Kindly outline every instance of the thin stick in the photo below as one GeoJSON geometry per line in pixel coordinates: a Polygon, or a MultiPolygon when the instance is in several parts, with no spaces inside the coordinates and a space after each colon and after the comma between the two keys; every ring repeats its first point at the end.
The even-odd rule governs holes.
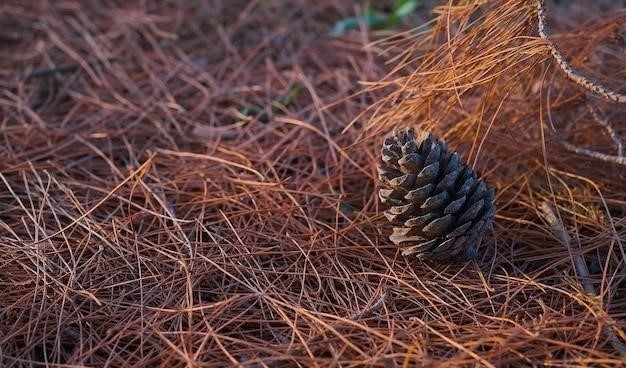
{"type": "MultiPolygon", "coordinates": [[[[548,202],[544,201],[539,206],[543,216],[559,239],[568,249],[574,258],[574,264],[578,274],[578,277],[587,295],[592,296],[597,296],[597,293],[593,285],[590,280],[590,275],[584,259],[581,255],[573,255],[571,244],[571,239],[562,222],[555,213],[551,206],[548,202]]],[[[614,333],[610,325],[605,325],[604,328],[609,338],[611,344],[622,356],[626,356],[626,347],[614,333]]]]}
{"type": "Polygon", "coordinates": [[[618,155],[616,156],[622,157],[624,156],[624,152],[622,140],[618,133],[615,131],[609,121],[599,116],[597,109],[590,105],[588,105],[588,108],[593,117],[596,122],[604,127],[613,141],[617,145],[618,155]]]}
{"type": "MultiPolygon", "coordinates": [[[[562,222],[557,216],[550,205],[545,201],[541,203],[540,208],[544,217],[561,242],[567,247],[571,254],[574,253],[571,247],[571,239],[562,222]]],[[[597,295],[593,284],[589,281],[590,275],[587,266],[582,256],[576,255],[574,258],[574,263],[583,287],[586,293],[590,295],[597,295]]]]}
{"type": "Polygon", "coordinates": [[[537,0],[538,32],[541,38],[545,40],[552,55],[559,66],[571,80],[585,88],[605,98],[620,103],[626,103],[626,95],[613,91],[595,82],[575,71],[571,65],[557,47],[549,38],[547,32],[547,24],[545,18],[545,8],[544,0],[537,0]]]}
{"type": "Polygon", "coordinates": [[[620,156],[609,155],[595,151],[577,147],[569,142],[563,140],[559,140],[562,145],[568,150],[578,154],[597,159],[607,162],[611,163],[615,163],[626,166],[626,157],[620,156]]]}

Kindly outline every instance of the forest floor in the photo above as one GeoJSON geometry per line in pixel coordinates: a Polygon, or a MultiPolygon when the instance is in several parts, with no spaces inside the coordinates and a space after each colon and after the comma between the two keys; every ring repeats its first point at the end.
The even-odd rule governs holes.
{"type": "MultiPolygon", "coordinates": [[[[336,25],[363,14],[365,2],[325,0],[93,1],[11,1],[0,3],[0,313],[0,365],[4,367],[50,366],[67,367],[239,367],[625,366],[626,360],[626,161],[623,152],[626,106],[620,99],[626,92],[626,12],[622,1],[547,2],[547,37],[540,36],[536,0],[420,2],[417,9],[388,27],[372,30],[362,23],[337,32],[336,25]],[[391,230],[378,199],[377,167],[384,136],[407,126],[434,132],[496,189],[496,217],[473,261],[444,263],[406,257],[388,239],[391,230]],[[549,51],[556,44],[563,61],[549,51]],[[595,93],[586,81],[605,89],[595,93]]],[[[374,3],[380,13],[393,11],[393,0],[374,3]]]]}

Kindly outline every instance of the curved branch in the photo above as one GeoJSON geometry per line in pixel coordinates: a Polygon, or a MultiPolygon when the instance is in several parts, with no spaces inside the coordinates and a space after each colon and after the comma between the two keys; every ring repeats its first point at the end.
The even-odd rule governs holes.
{"type": "Polygon", "coordinates": [[[544,0],[536,0],[538,21],[538,32],[540,37],[546,41],[552,55],[559,66],[571,80],[580,85],[584,88],[610,100],[620,103],[626,103],[626,95],[613,91],[597,83],[577,72],[573,68],[553,42],[549,38],[546,30],[547,28],[547,24],[545,18],[545,11],[544,0]]]}

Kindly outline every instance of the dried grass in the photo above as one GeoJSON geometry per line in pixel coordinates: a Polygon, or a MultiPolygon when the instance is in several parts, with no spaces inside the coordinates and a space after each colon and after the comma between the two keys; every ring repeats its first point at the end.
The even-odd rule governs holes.
{"type": "Polygon", "coordinates": [[[625,341],[626,170],[618,163],[581,155],[566,146],[619,157],[626,107],[591,94],[564,74],[549,51],[553,41],[576,71],[622,95],[626,73],[621,45],[625,14],[608,0],[548,9],[551,42],[538,36],[536,1],[461,1],[436,8],[436,21],[414,30],[394,33],[368,47],[370,34],[361,30],[336,40],[325,36],[332,22],[355,11],[350,4],[302,0],[287,6],[278,1],[150,2],[133,4],[57,2],[0,4],[3,32],[0,47],[0,156],[0,366],[180,366],[303,367],[316,366],[621,366],[626,360],[619,352],[625,341]],[[377,205],[375,168],[382,135],[408,124],[435,131],[497,188],[498,211],[493,231],[487,234],[477,262],[446,265],[405,259],[387,239],[390,230],[377,205]],[[287,106],[277,102],[296,88],[302,90],[287,106]],[[240,113],[248,104],[261,107],[253,118],[240,113]],[[590,274],[578,273],[581,256],[590,274]],[[374,81],[363,90],[358,81],[374,81]]]}

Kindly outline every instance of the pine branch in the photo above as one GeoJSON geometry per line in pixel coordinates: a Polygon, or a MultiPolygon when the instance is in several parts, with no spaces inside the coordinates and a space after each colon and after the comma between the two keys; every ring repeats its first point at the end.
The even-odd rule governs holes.
{"type": "Polygon", "coordinates": [[[544,0],[536,0],[538,21],[538,32],[541,38],[545,40],[550,51],[553,57],[559,66],[571,80],[584,88],[593,92],[607,99],[620,103],[626,103],[626,95],[613,91],[588,78],[577,72],[565,58],[561,51],[557,47],[554,42],[550,40],[547,31],[547,26],[544,0]]]}

